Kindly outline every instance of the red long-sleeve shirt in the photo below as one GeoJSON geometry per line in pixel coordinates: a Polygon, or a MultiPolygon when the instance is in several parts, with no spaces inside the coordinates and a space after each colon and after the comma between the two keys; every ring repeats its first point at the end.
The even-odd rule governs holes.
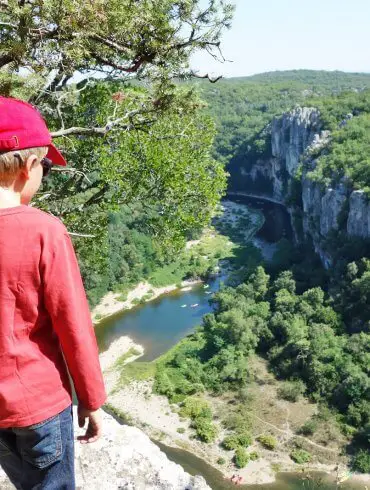
{"type": "Polygon", "coordinates": [[[71,375],[79,402],[87,409],[95,410],[105,402],[106,395],[98,355],[98,350],[85,293],[72,243],[63,224],[57,219],[37,209],[25,206],[18,206],[13,208],[0,209],[0,427],[21,427],[40,422],[64,410],[71,402],[71,389],[66,364],[71,375]]]}

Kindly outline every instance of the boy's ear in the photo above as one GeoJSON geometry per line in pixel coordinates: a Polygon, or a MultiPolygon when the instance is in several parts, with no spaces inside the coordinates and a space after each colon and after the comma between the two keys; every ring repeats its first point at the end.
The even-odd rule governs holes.
{"type": "Polygon", "coordinates": [[[22,169],[22,172],[23,174],[26,178],[28,180],[30,176],[30,171],[33,169],[37,162],[38,158],[36,155],[30,155],[27,160],[25,165],[22,169]]]}

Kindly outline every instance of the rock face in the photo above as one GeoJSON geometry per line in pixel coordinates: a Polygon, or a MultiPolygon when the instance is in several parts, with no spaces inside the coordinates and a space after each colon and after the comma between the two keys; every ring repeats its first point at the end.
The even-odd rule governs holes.
{"type": "MultiPolygon", "coordinates": [[[[330,266],[331,261],[328,252],[324,252],[322,245],[324,240],[332,230],[340,230],[350,235],[370,239],[370,203],[363,191],[354,191],[348,182],[344,181],[334,186],[325,186],[317,183],[310,178],[309,172],[315,168],[316,162],[311,156],[312,151],[327,145],[330,138],[330,132],[321,130],[320,115],[316,108],[298,107],[292,111],[274,119],[271,125],[271,157],[263,160],[257,160],[248,170],[242,169],[241,173],[243,178],[249,180],[251,189],[256,182],[263,182],[264,187],[268,191],[259,192],[259,195],[268,197],[287,205],[287,198],[290,194],[293,179],[300,164],[302,164],[301,184],[302,192],[302,225],[304,236],[312,238],[315,249],[320,255],[325,266],[330,266]]],[[[289,210],[292,217],[295,211],[291,206],[289,210]]]]}
{"type": "MultiPolygon", "coordinates": [[[[193,477],[186,473],[182,467],[168,460],[165,454],[139,429],[119,424],[114,418],[104,412],[104,435],[96,443],[85,445],[76,442],[76,486],[78,490],[200,490],[210,490],[204,479],[199,476],[193,477]]],[[[13,488],[4,473],[0,470],[0,488],[4,490],[13,488]]],[[[83,433],[75,422],[75,436],[83,433]]],[[[76,413],[73,420],[77,420],[76,413]]]]}
{"type": "Polygon", "coordinates": [[[370,237],[370,202],[366,197],[363,191],[353,191],[350,196],[349,203],[349,214],[347,224],[347,233],[350,235],[360,236],[361,237],[366,238],[370,237]]]}

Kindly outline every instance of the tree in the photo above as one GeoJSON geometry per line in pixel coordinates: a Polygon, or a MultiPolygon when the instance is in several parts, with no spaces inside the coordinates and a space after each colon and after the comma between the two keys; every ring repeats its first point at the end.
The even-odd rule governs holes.
{"type": "MultiPolygon", "coordinates": [[[[54,169],[54,180],[40,197],[39,204],[64,220],[70,231],[91,237],[75,240],[83,270],[94,270],[97,278],[106,269],[108,257],[107,214],[121,205],[139,201],[144,202],[152,219],[146,222],[152,234],[176,249],[193,228],[200,228],[208,220],[213,207],[223,193],[225,177],[222,167],[211,159],[209,154],[213,137],[212,125],[207,117],[199,114],[201,104],[192,88],[175,82],[197,76],[189,67],[189,57],[198,49],[220,58],[220,38],[222,31],[230,25],[233,9],[230,4],[221,0],[146,0],[135,2],[131,0],[87,0],[64,2],[53,0],[2,0],[0,6],[0,93],[19,97],[36,104],[48,121],[58,145],[65,152],[70,165],[68,169],[54,169]]],[[[89,278],[93,285],[96,279],[89,278]]]]}
{"type": "Polygon", "coordinates": [[[17,81],[30,92],[33,99],[39,101],[66,89],[68,82],[79,72],[85,80],[90,78],[92,70],[112,79],[120,78],[134,74],[156,81],[162,89],[162,96],[169,96],[168,88],[174,76],[192,76],[188,63],[189,57],[193,52],[202,49],[219,56],[220,36],[223,29],[230,26],[233,9],[230,4],[217,0],[209,0],[201,8],[199,0],[144,0],[136,3],[131,0],[100,0],[72,2],[60,2],[56,0],[36,0],[32,2],[20,0],[3,0],[0,5],[1,39],[0,69],[6,69],[2,90],[11,92],[14,88],[12,75],[25,68],[37,77],[35,81],[17,81]]]}

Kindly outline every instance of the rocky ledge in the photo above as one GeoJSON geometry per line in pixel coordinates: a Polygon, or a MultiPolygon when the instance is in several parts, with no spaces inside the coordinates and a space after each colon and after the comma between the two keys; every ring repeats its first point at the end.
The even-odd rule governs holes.
{"type": "MultiPolygon", "coordinates": [[[[166,456],[143,432],[136,428],[120,424],[111,416],[103,411],[104,427],[104,435],[97,442],[90,445],[82,445],[76,441],[76,485],[78,490],[200,490],[210,490],[203,477],[197,476],[193,477],[184,471],[182,467],[168,460],[166,456]]],[[[1,490],[13,489],[5,474],[0,469],[0,486],[1,490]]],[[[77,425],[77,418],[75,412],[75,436],[84,433],[77,425]]]]}

